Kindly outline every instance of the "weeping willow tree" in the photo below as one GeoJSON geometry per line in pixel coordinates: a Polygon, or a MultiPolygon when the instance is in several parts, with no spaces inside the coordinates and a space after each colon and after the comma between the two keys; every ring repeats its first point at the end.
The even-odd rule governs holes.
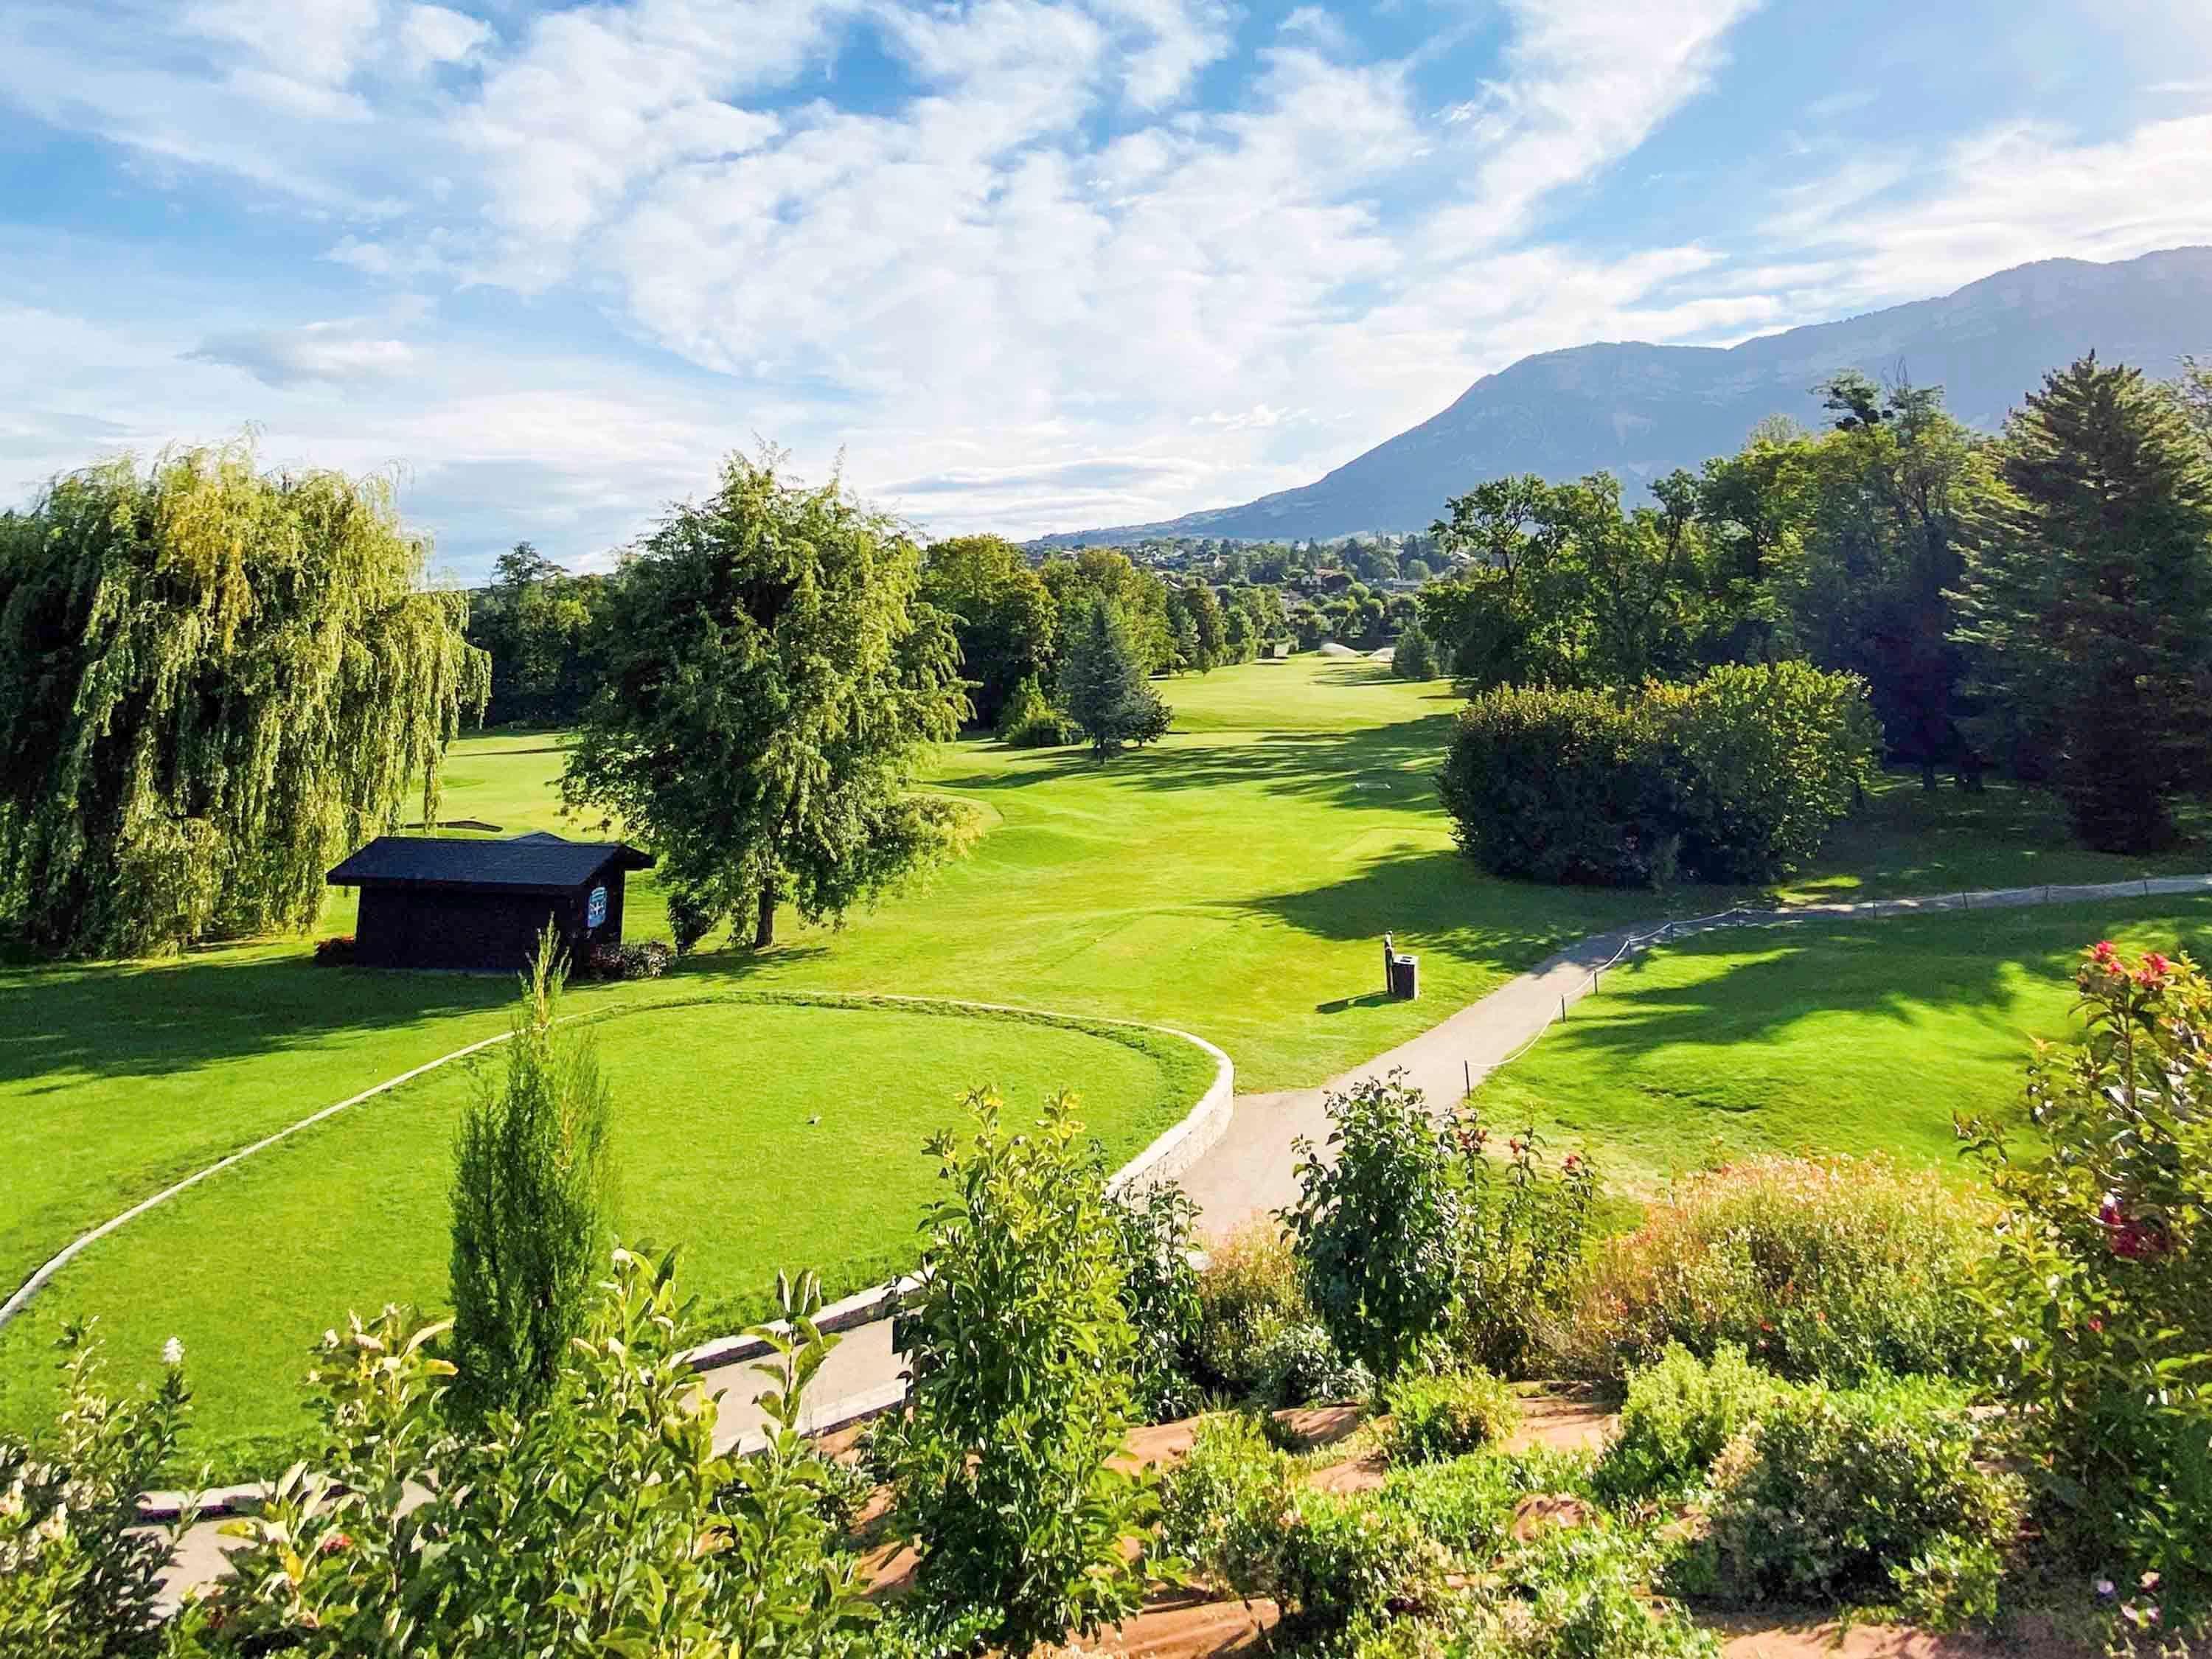
{"type": "Polygon", "coordinates": [[[55,479],[31,509],[0,519],[0,925],[38,947],[69,955],[135,955],[217,938],[310,925],[319,912],[325,871],[364,837],[396,828],[403,803],[418,786],[426,822],[435,811],[443,749],[489,690],[489,661],[465,641],[465,596],[423,588],[426,549],[400,528],[389,480],[318,472],[264,474],[246,442],[168,452],[143,471],[128,457],[55,479]]]}

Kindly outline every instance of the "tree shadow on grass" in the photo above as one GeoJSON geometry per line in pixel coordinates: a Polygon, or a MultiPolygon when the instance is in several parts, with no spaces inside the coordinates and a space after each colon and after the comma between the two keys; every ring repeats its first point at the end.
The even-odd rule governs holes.
{"type": "Polygon", "coordinates": [[[1207,791],[1226,785],[1258,785],[1267,792],[1352,806],[1391,807],[1433,814],[1439,810],[1432,772],[1443,761],[1453,715],[1439,714],[1389,726],[1346,732],[1273,732],[1232,742],[1205,743],[1125,751],[1101,765],[1085,750],[1066,750],[1018,769],[936,779],[938,788],[987,793],[1088,775],[1124,787],[1169,793],[1207,791]]]}
{"type": "MultiPolygon", "coordinates": [[[[84,1078],[165,1075],[296,1048],[307,1048],[360,1032],[390,1030],[500,1009],[514,1001],[518,982],[510,975],[416,972],[319,966],[305,940],[280,954],[268,946],[200,951],[168,962],[14,964],[0,969],[0,994],[12,1018],[0,1031],[0,1086],[27,1096],[64,1091],[84,1078]]],[[[822,954],[823,946],[781,946],[769,957],[731,949],[684,959],[658,984],[672,994],[741,981],[771,962],[781,967],[822,954]]],[[[571,990],[571,1011],[584,1012],[639,986],[579,984],[571,990]]]]}
{"type": "MultiPolygon", "coordinates": [[[[1624,1061],[1674,1044],[1711,1050],[1775,1042],[1792,1024],[1812,1014],[1856,1014],[1909,1028],[1927,1012],[1963,1016],[2026,1054],[2027,1047],[2014,1000],[2021,977],[2063,993],[2083,950],[2107,930],[2200,957],[2212,940],[2212,905],[2179,930],[2133,925],[2119,907],[2056,906],[1998,911],[1841,921],[1817,919],[1707,933],[1664,948],[1675,961],[1705,957],[1718,969],[1689,982],[1650,971],[1660,957],[1623,966],[1602,981],[1602,1001],[1547,1038],[1547,1042],[1624,1061]]],[[[2174,901],[2135,902],[2138,914],[2174,915],[2174,901]]]]}

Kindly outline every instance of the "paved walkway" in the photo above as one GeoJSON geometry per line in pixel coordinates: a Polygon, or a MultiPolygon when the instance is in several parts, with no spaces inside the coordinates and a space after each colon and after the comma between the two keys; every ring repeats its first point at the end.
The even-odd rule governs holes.
{"type": "MultiPolygon", "coordinates": [[[[1672,938],[1720,927],[1785,925],[1818,918],[1856,919],[2212,892],[2212,874],[2084,886],[2026,888],[1772,910],[1741,909],[1621,929],[1583,939],[1404,1043],[1315,1088],[1238,1097],[1226,1132],[1178,1178],[1199,1206],[1201,1234],[1215,1240],[1295,1199],[1293,1142],[1300,1136],[1325,1140],[1327,1095],[1398,1068],[1435,1103],[1456,1103],[1467,1087],[1524,1049],[1601,983],[1604,971],[1635,951],[1672,938]]],[[[811,1385],[805,1424],[811,1431],[829,1429],[886,1409],[903,1395],[901,1360],[891,1346],[888,1318],[848,1329],[811,1385]]],[[[708,1387],[723,1394],[716,1442],[726,1448],[756,1434],[763,1420],[754,1401],[763,1385],[741,1361],[703,1370],[708,1387]]],[[[214,1577],[222,1565],[214,1522],[205,1522],[185,1539],[170,1582],[180,1586],[214,1577]]]]}

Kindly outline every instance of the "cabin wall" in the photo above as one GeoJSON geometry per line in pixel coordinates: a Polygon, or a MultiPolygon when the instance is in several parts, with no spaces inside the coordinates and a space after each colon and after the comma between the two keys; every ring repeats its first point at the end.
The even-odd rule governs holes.
{"type": "Polygon", "coordinates": [[[581,918],[581,906],[545,895],[477,894],[434,890],[363,890],[356,932],[356,961],[374,967],[520,971],[527,966],[547,920],[557,917],[565,939],[581,918]]]}

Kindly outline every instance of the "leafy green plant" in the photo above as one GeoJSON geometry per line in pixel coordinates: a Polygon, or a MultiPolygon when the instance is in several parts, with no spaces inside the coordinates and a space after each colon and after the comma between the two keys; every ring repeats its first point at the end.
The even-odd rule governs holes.
{"type": "Polygon", "coordinates": [[[994,734],[1011,747],[1024,749],[1061,746],[1073,742],[1082,734],[1069,716],[1051,703],[1035,675],[1022,678],[1005,703],[994,734]]]}
{"type": "Polygon", "coordinates": [[[1121,1298],[1135,1340],[1135,1407],[1146,1421],[1163,1421],[1186,1414],[1195,1407],[1199,1391],[1191,1374],[1190,1353],[1197,1339],[1200,1320],[1200,1274],[1191,1258],[1198,1206],[1173,1182],[1162,1182],[1109,1198],[1119,1236],[1122,1282],[1121,1298]]]}
{"type": "Polygon", "coordinates": [[[452,1192],[453,1354],[460,1377],[454,1403],[481,1416],[505,1408],[526,1415],[549,1400],[585,1314],[609,1234],[609,1098],[590,1032],[562,1039],[555,1034],[568,966],[550,921],[532,961],[504,1052],[504,1077],[497,1085],[483,1076],[456,1133],[452,1192]]]}
{"type": "Polygon", "coordinates": [[[1986,1469],[1964,1396],[1954,1385],[1911,1378],[1841,1393],[1814,1383],[1778,1395],[1717,1462],[1708,1539],[1680,1575],[1684,1583],[1739,1605],[1777,1599],[1879,1605],[1897,1595],[1899,1570],[1938,1553],[1958,1565],[1970,1600],[1984,1603],[2025,1513],[2025,1492],[2017,1477],[1986,1469]]]}
{"type": "Polygon", "coordinates": [[[1316,1320],[1306,1297],[1297,1256],[1288,1237],[1270,1222],[1250,1225],[1212,1249],[1198,1283],[1200,1316],[1194,1357],[1204,1376],[1237,1395],[1276,1407],[1364,1396],[1373,1382],[1364,1367],[1343,1357],[1330,1334],[1316,1320]]]}
{"type": "Polygon", "coordinates": [[[1433,1606],[1443,1595],[1446,1559],[1440,1547],[1404,1513],[1365,1500],[1306,1490],[1297,1495],[1288,1525],[1279,1534],[1272,1589],[1288,1616],[1306,1628],[1340,1628],[1358,1613],[1405,1613],[1433,1606]]]}
{"type": "Polygon", "coordinates": [[[1680,835],[1668,822],[1666,784],[1648,710],[1598,690],[1497,688],[1479,691],[1457,717],[1437,787],[1460,849],[1491,873],[1553,882],[1638,887],[1667,882],[1675,874],[1680,835]]]}
{"type": "Polygon", "coordinates": [[[1461,1208],[1462,1240],[1456,1304],[1446,1336],[1450,1348],[1465,1361],[1508,1375],[1525,1375],[1543,1330],[1569,1294],[1587,1254],[1600,1178],[1588,1155],[1571,1152],[1562,1158],[1555,1175],[1540,1164],[1540,1139],[1532,1128],[1508,1137],[1504,1166],[1491,1152],[1492,1133],[1483,1127],[1477,1103],[1471,1101],[1453,1115],[1449,1133],[1459,1151],[1463,1195],[1461,1208]]]}
{"type": "Polygon", "coordinates": [[[350,1659],[406,1652],[584,1651],[658,1656],[831,1650],[872,1616],[821,1514],[826,1471],[798,1432],[804,1392],[834,1345],[811,1321],[818,1296],[812,1279],[778,1283],[786,1322],[756,1331],[774,1352],[757,1367],[769,1439],[760,1455],[743,1459],[714,1451],[716,1409],[686,1358],[685,1310],[674,1295],[672,1256],[654,1262],[619,1248],[582,1333],[567,1347],[552,1410],[491,1415],[479,1429],[457,1434],[445,1405],[455,1373],[435,1351],[444,1328],[394,1310],[325,1336],[315,1372],[327,1429],[321,1456],[286,1474],[258,1515],[231,1522],[234,1571],[186,1606],[178,1632],[209,1654],[295,1653],[350,1659]]]}
{"type": "Polygon", "coordinates": [[[1989,1232],[1979,1206],[1881,1158],[1761,1158],[1688,1176],[1649,1208],[1640,1228],[1601,1244],[1547,1340],[1563,1370],[1608,1381],[1659,1359],[1671,1343],[1707,1358],[1733,1343],[1760,1366],[1790,1378],[1820,1377],[1845,1385],[1882,1374],[1972,1375],[1982,1368],[1981,1315],[1968,1285],[1974,1263],[1988,1250],[1989,1232]]]}
{"type": "Polygon", "coordinates": [[[1261,1404],[1283,1408],[1320,1401],[1341,1401],[1364,1398],[1372,1392],[1374,1379],[1364,1365],[1344,1357],[1328,1329],[1311,1319],[1274,1326],[1246,1356],[1253,1382],[1248,1394],[1261,1404]]]}
{"type": "Polygon", "coordinates": [[[2130,1578],[2155,1574],[2169,1623],[2203,1617],[2212,1598],[2212,1123],[2203,1109],[2212,1072],[2212,987],[2193,963],[2151,952],[2131,963],[2107,943],[2087,951],[2076,975],[2086,1038],[2067,1058],[2043,1048],[2030,1071],[2027,1101],[2040,1139],[2016,1156],[2000,1129],[1983,1122],[1960,1126],[1986,1170],[2004,1214],[1983,1279],[1996,1347],[1991,1370],[2011,1405],[2053,1529],[2083,1558],[2130,1578]]]}
{"type": "Polygon", "coordinates": [[[981,1607],[993,1610],[992,1640],[1015,1650],[1095,1630],[1134,1611],[1143,1581],[1123,1547],[1139,1534],[1152,1499],[1148,1481],[1110,1465],[1131,1416],[1135,1339],[1124,1304],[1121,1236],[1096,1148],[1083,1142],[1069,1096],[1058,1097],[1029,1132],[1004,1128],[997,1097],[981,1091],[969,1097],[973,1130],[933,1139],[947,1194],[925,1215],[922,1268],[896,1317],[895,1344],[909,1360],[909,1416],[894,1430],[895,1528],[918,1549],[915,1597],[947,1619],[981,1607]]]}
{"type": "Polygon", "coordinates": [[[1675,1493],[1698,1483],[1726,1448],[1790,1386],[1750,1364],[1741,1347],[1723,1342],[1707,1363],[1677,1344],[1669,1346],[1656,1362],[1631,1374],[1617,1431],[1595,1471],[1596,1489],[1609,1498],[1646,1498],[1675,1493]]]}
{"type": "Polygon", "coordinates": [[[116,1396],[101,1386],[100,1347],[85,1325],[65,1331],[63,1399],[50,1443],[35,1446],[0,1439],[0,1651],[40,1655],[44,1659],[118,1659],[159,1651],[155,1614],[176,1539],[194,1522],[190,1507],[168,1528],[147,1528],[137,1517],[137,1498],[173,1451],[186,1418],[189,1399],[179,1349],[172,1343],[158,1386],[134,1395],[116,1396]]]}
{"type": "Polygon", "coordinates": [[[1395,1376],[1445,1323],[1452,1307],[1462,1258],[1462,1188],[1454,1142],[1431,1121],[1420,1094],[1396,1071],[1386,1079],[1367,1078],[1326,1099],[1333,1160],[1304,1137],[1294,1143],[1300,1196],[1279,1216],[1293,1238],[1308,1300],[1339,1346],[1382,1377],[1395,1376]]]}
{"type": "Polygon", "coordinates": [[[1823,672],[1805,662],[1786,661],[1717,665],[1692,684],[1653,686],[1645,692],[1660,735],[1673,807],[1668,830],[1680,836],[1681,866],[1708,882],[1745,883],[1770,880],[1801,866],[1818,852],[1830,829],[1856,808],[1875,776],[1883,736],[1858,675],[1823,672]]]}
{"type": "Polygon", "coordinates": [[[1184,1562],[1244,1599],[1270,1592],[1273,1586],[1277,1552],[1295,1508],[1297,1488],[1291,1461],[1271,1444],[1257,1419],[1243,1413],[1209,1415],[1200,1425],[1188,1455],[1169,1468],[1163,1479],[1158,1540],[1164,1555],[1184,1562]]]}
{"type": "Polygon", "coordinates": [[[1387,1455],[1395,1464],[1434,1462],[1455,1458],[1505,1440],[1518,1425],[1521,1414],[1518,1403],[1504,1382],[1486,1371],[1403,1376],[1383,1385],[1382,1402],[1388,1417],[1382,1436],[1387,1455]]]}
{"type": "Polygon", "coordinates": [[[1721,1649],[1718,1637],[1692,1621],[1677,1605],[1655,1601],[1649,1589],[1654,1559],[1643,1539],[1618,1529],[1585,1528],[1554,1533],[1518,1553],[1506,1571],[1510,1584],[1533,1598],[1528,1612],[1529,1644],[1554,1659],[1715,1659],[1721,1649]]]}

